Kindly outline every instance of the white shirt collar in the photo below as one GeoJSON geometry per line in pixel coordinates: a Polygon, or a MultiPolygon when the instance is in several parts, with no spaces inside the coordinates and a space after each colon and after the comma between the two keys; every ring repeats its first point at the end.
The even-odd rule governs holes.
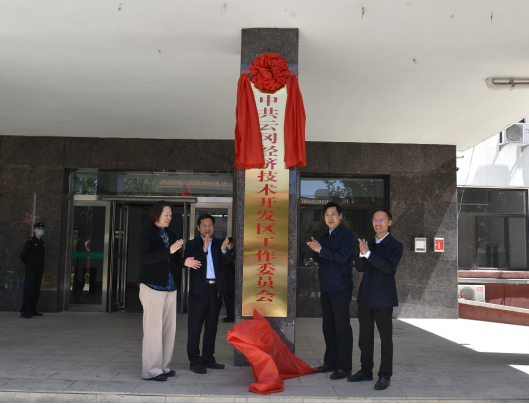
{"type": "Polygon", "coordinates": [[[380,239],[378,239],[378,238],[375,234],[375,241],[377,245],[379,243],[390,234],[388,233],[390,232],[386,233],[386,235],[380,239]]]}
{"type": "Polygon", "coordinates": [[[331,235],[334,230],[336,230],[339,225],[334,228],[335,229],[329,230],[329,237],[331,235]]]}

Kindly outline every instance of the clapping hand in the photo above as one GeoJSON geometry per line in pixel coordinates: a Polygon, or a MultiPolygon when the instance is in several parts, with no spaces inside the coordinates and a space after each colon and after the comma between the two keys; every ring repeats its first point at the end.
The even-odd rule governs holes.
{"type": "Polygon", "coordinates": [[[227,247],[230,241],[229,241],[228,237],[226,237],[221,247],[221,249],[223,252],[227,250],[227,247]]]}
{"type": "Polygon", "coordinates": [[[366,255],[369,250],[368,244],[367,243],[365,239],[359,239],[359,244],[360,252],[362,255],[366,255]]]}
{"type": "Polygon", "coordinates": [[[183,240],[181,239],[179,240],[178,240],[170,246],[170,253],[173,254],[181,248],[183,244],[183,240]]]}
{"type": "Polygon", "coordinates": [[[207,252],[209,248],[211,238],[209,234],[206,234],[206,237],[204,239],[203,250],[207,252]]]}
{"type": "Polygon", "coordinates": [[[314,240],[314,237],[311,237],[311,239],[312,241],[307,242],[307,244],[313,251],[318,252],[321,248],[321,247],[320,243],[316,240],[314,240]]]}
{"type": "Polygon", "coordinates": [[[195,269],[195,270],[201,267],[201,262],[197,260],[194,259],[194,257],[190,257],[186,259],[184,265],[191,268],[195,269]]]}

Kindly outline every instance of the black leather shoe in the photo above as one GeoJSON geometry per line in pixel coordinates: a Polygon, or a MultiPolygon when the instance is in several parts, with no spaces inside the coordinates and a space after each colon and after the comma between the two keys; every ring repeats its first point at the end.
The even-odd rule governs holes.
{"type": "Polygon", "coordinates": [[[27,312],[21,312],[20,317],[21,318],[31,319],[33,317],[27,312]]]}
{"type": "Polygon", "coordinates": [[[202,365],[204,368],[215,369],[224,369],[225,367],[225,365],[223,364],[219,364],[215,362],[210,362],[212,363],[202,363],[202,365]]]}
{"type": "Polygon", "coordinates": [[[390,386],[390,379],[384,378],[386,377],[380,376],[374,387],[375,390],[383,390],[390,386]]]}
{"type": "Polygon", "coordinates": [[[373,376],[365,373],[361,370],[351,376],[349,376],[347,380],[350,382],[358,382],[366,380],[373,380],[373,376]]]}
{"type": "Polygon", "coordinates": [[[337,370],[338,369],[334,366],[326,365],[325,364],[321,366],[313,373],[322,373],[333,372],[337,370]]]}
{"type": "Polygon", "coordinates": [[[207,369],[200,363],[196,365],[190,367],[190,370],[197,374],[205,374],[207,373],[207,369]]]}
{"type": "Polygon", "coordinates": [[[164,373],[163,372],[163,376],[170,377],[174,377],[176,374],[177,373],[173,370],[168,371],[170,372],[164,373]]]}
{"type": "Polygon", "coordinates": [[[337,380],[342,379],[348,377],[351,373],[351,371],[347,371],[338,369],[333,373],[331,374],[330,379],[333,380],[337,380]]]}
{"type": "Polygon", "coordinates": [[[163,374],[150,378],[146,379],[143,380],[152,381],[157,381],[161,382],[163,381],[167,381],[167,376],[166,376],[163,374]]]}
{"type": "Polygon", "coordinates": [[[223,323],[232,323],[234,322],[234,318],[232,317],[226,317],[223,319],[223,323]]]}
{"type": "Polygon", "coordinates": [[[36,311],[31,311],[28,313],[32,316],[43,316],[43,314],[36,311]]]}

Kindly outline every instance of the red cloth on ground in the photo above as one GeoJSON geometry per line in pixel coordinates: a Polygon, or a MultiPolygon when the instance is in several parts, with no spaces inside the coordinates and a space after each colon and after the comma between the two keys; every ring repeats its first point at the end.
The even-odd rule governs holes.
{"type": "Polygon", "coordinates": [[[246,320],[234,325],[233,330],[228,330],[227,341],[243,354],[251,366],[257,382],[250,385],[249,391],[259,394],[266,395],[271,393],[283,391],[284,387],[283,379],[298,377],[312,373],[317,369],[309,366],[290,351],[275,330],[270,326],[269,322],[254,309],[253,320],[246,320]]]}
{"type": "MultiPolygon", "coordinates": [[[[249,76],[249,71],[245,71],[241,75],[238,83],[235,136],[235,148],[236,156],[234,165],[238,170],[256,168],[262,168],[264,164],[264,157],[258,113],[249,76]]],[[[305,135],[305,128],[306,116],[302,97],[296,75],[292,72],[287,81],[287,102],[285,112],[284,134],[285,138],[285,161],[287,168],[295,166],[302,167],[306,165],[305,135]]]]}

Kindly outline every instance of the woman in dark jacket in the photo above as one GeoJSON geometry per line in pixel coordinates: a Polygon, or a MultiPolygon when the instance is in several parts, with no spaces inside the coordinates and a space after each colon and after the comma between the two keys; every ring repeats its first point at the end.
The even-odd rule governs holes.
{"type": "Polygon", "coordinates": [[[165,381],[169,377],[175,376],[175,372],[169,368],[173,353],[176,328],[176,301],[177,295],[175,282],[176,276],[175,265],[182,266],[188,266],[195,269],[201,266],[200,262],[191,257],[184,261],[180,252],[176,252],[183,246],[183,240],[178,240],[175,234],[167,228],[172,220],[172,206],[164,201],[158,201],[151,207],[149,216],[153,222],[141,231],[138,244],[141,263],[141,267],[138,279],[140,288],[139,297],[144,309],[143,320],[142,375],[144,380],[165,381]]]}

